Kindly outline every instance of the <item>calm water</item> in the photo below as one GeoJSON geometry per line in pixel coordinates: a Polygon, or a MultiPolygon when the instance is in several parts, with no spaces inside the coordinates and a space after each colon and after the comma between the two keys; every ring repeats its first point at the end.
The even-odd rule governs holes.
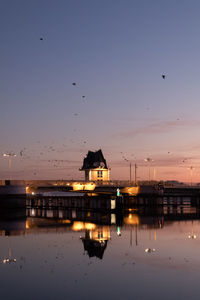
{"type": "Polygon", "coordinates": [[[53,211],[40,211],[30,210],[20,217],[18,212],[18,219],[8,214],[0,219],[1,234],[0,239],[0,276],[1,280],[0,289],[1,299],[130,299],[198,299],[200,291],[199,277],[200,271],[200,222],[197,211],[193,207],[179,210],[162,209],[162,211],[145,213],[137,210],[131,210],[120,216],[99,213],[92,216],[90,212],[78,218],[75,212],[71,212],[71,219],[64,217],[67,212],[56,212],[58,217],[56,219],[53,211]],[[151,249],[151,252],[145,252],[145,249],[151,249]],[[90,218],[94,222],[89,222],[90,218]]]}

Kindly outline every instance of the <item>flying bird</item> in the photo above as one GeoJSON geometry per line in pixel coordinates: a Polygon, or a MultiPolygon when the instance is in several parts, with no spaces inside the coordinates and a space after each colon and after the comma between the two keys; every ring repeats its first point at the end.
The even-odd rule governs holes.
{"type": "Polygon", "coordinates": [[[83,94],[82,98],[84,99],[85,97],[83,94]]]}
{"type": "Polygon", "coordinates": [[[164,74],[162,74],[162,78],[165,79],[166,77],[166,75],[164,74]]]}
{"type": "Polygon", "coordinates": [[[43,39],[44,38],[40,37],[40,41],[43,41],[43,39]]]}
{"type": "Polygon", "coordinates": [[[71,84],[74,86],[76,86],[76,83],[74,82],[71,84]]]}

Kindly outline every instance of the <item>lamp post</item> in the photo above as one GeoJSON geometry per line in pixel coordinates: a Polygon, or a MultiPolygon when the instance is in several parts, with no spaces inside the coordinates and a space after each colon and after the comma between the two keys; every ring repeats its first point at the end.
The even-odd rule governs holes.
{"type": "MultiPolygon", "coordinates": [[[[125,160],[125,161],[129,163],[129,179],[131,185],[132,179],[132,164],[131,160],[128,159],[124,156],[121,157],[125,160]]],[[[135,174],[135,186],[137,182],[137,168],[138,168],[136,163],[134,164],[135,174]]],[[[133,156],[133,155],[134,154],[130,155],[133,156]]],[[[136,158],[135,159],[136,161],[136,158]]]]}
{"type": "Polygon", "coordinates": [[[129,162],[129,171],[130,169],[129,174],[129,180],[131,184],[132,176],[132,169],[131,171],[132,167],[131,160],[130,162],[127,158],[123,157],[126,162],[129,162]]]}
{"type": "Polygon", "coordinates": [[[12,157],[16,157],[16,154],[11,152],[10,153],[6,152],[8,153],[4,153],[3,156],[4,157],[8,158],[8,162],[9,172],[9,180],[11,180],[11,173],[12,161],[12,157]]]}
{"type": "Polygon", "coordinates": [[[153,159],[152,159],[148,157],[149,158],[145,158],[144,161],[148,163],[148,170],[149,184],[150,182],[150,163],[153,162],[153,159]]]}
{"type": "Polygon", "coordinates": [[[137,169],[138,167],[136,163],[135,164],[135,187],[137,184],[137,169]]]}
{"type": "Polygon", "coordinates": [[[196,169],[192,166],[189,167],[190,173],[190,177],[191,185],[192,187],[192,182],[193,170],[196,169]]]}

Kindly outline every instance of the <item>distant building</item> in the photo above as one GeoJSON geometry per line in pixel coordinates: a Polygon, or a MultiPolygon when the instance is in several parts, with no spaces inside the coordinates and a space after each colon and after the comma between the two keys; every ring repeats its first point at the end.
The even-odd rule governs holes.
{"type": "Polygon", "coordinates": [[[88,153],[86,157],[85,157],[83,161],[83,165],[81,169],[79,170],[84,171],[85,171],[85,180],[88,181],[106,181],[110,180],[110,171],[108,167],[107,168],[107,164],[102,152],[101,149],[95,152],[89,151],[88,152],[88,153]]]}

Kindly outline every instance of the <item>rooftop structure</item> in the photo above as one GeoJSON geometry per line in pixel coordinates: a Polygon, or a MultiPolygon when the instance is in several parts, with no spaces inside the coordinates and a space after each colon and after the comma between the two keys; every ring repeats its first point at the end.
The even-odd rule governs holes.
{"type": "Polygon", "coordinates": [[[96,152],[88,151],[88,153],[86,157],[85,157],[83,161],[83,165],[81,169],[79,170],[84,171],[85,171],[85,180],[88,181],[106,181],[110,180],[110,171],[107,165],[106,161],[104,157],[101,149],[97,151],[96,152]]]}

